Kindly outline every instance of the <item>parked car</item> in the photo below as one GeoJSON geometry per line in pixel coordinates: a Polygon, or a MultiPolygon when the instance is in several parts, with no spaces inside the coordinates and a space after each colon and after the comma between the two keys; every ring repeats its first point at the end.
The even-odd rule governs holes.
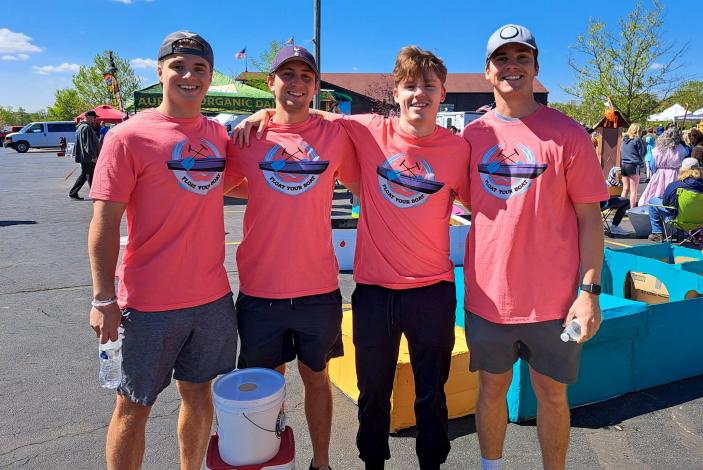
{"type": "Polygon", "coordinates": [[[67,143],[75,142],[75,136],[76,124],[72,121],[53,121],[49,122],[35,122],[28,124],[17,132],[11,133],[4,137],[3,144],[4,147],[10,147],[21,153],[27,152],[31,148],[59,148],[61,137],[65,138],[67,143]]]}
{"type": "Polygon", "coordinates": [[[4,140],[4,139],[7,135],[11,133],[20,131],[24,126],[4,126],[0,131],[0,140],[4,140]]]}

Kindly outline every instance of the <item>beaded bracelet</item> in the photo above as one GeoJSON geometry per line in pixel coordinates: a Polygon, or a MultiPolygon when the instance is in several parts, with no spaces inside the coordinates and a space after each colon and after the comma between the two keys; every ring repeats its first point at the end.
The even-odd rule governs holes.
{"type": "Polygon", "coordinates": [[[90,304],[94,307],[99,307],[111,305],[116,303],[117,299],[116,296],[111,297],[111,298],[104,300],[93,299],[90,304]]]}

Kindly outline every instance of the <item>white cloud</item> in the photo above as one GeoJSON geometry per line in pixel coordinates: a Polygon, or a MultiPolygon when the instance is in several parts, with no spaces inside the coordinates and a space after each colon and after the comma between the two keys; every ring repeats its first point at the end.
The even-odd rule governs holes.
{"type": "Polygon", "coordinates": [[[131,0],[113,0],[113,1],[124,4],[129,5],[133,3],[133,1],[131,0]]]}
{"type": "Polygon", "coordinates": [[[21,61],[28,60],[30,56],[26,54],[16,54],[12,55],[1,55],[0,60],[7,61],[21,61]]]}
{"type": "Polygon", "coordinates": [[[657,70],[655,69],[660,69],[664,68],[664,64],[658,63],[653,63],[650,67],[650,69],[657,70]]]}
{"type": "Polygon", "coordinates": [[[55,66],[50,65],[46,66],[33,66],[32,68],[35,74],[46,75],[53,73],[78,72],[81,67],[77,64],[62,63],[61,65],[55,66]]]}
{"type": "Polygon", "coordinates": [[[24,53],[41,52],[42,49],[32,43],[32,38],[22,33],[14,32],[6,28],[0,28],[0,53],[7,53],[11,54],[24,53]]]}
{"type": "Polygon", "coordinates": [[[136,58],[131,60],[130,61],[130,65],[135,69],[156,69],[157,65],[157,61],[153,59],[148,59],[136,58]]]}
{"type": "Polygon", "coordinates": [[[352,66],[352,70],[355,71],[355,72],[360,70],[359,67],[354,66],[353,68],[352,66]]]}

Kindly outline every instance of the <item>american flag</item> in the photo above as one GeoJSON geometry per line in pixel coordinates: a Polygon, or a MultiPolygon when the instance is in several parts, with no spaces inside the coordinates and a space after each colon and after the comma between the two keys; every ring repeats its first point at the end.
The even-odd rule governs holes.
{"type": "Polygon", "coordinates": [[[294,43],[294,37],[290,37],[285,43],[287,45],[293,45],[294,43]]]}
{"type": "Polygon", "coordinates": [[[243,48],[243,49],[236,53],[235,57],[237,60],[241,60],[245,58],[246,54],[246,48],[243,48]]]}

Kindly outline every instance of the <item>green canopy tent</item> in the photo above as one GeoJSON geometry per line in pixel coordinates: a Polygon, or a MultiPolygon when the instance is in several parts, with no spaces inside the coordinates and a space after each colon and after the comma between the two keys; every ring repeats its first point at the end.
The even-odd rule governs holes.
{"type": "MultiPolygon", "coordinates": [[[[233,113],[252,113],[264,108],[275,108],[275,102],[272,94],[268,92],[252,87],[237,81],[217,71],[214,71],[212,83],[201,107],[201,111],[208,113],[218,113],[222,112],[233,113]]],[[[131,111],[136,112],[143,109],[157,107],[162,101],[162,85],[158,83],[134,92],[134,98],[128,102],[126,107],[131,111]]]]}

